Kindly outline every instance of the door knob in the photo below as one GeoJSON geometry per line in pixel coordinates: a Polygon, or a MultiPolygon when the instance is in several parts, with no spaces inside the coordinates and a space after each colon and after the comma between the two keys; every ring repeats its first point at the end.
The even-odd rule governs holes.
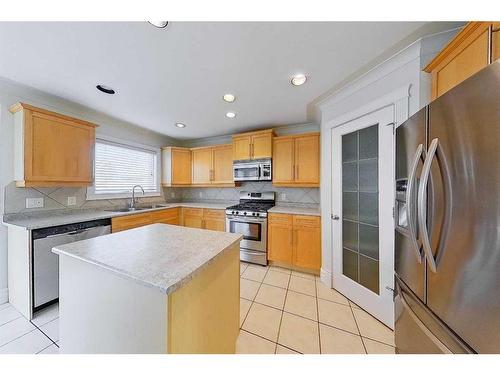
{"type": "Polygon", "coordinates": [[[334,220],[339,220],[339,216],[337,215],[331,214],[331,219],[334,220]]]}

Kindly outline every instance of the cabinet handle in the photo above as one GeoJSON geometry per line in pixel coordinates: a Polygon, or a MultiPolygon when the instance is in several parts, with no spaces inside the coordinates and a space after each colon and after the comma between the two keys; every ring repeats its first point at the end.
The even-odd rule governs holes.
{"type": "Polygon", "coordinates": [[[254,146],[252,142],[250,145],[250,157],[253,158],[254,154],[254,146]]]}
{"type": "Polygon", "coordinates": [[[300,179],[299,178],[299,166],[297,165],[295,166],[296,170],[294,178],[296,180],[300,179]]]}
{"type": "Polygon", "coordinates": [[[293,165],[292,168],[292,180],[295,180],[295,165],[293,165]]]}

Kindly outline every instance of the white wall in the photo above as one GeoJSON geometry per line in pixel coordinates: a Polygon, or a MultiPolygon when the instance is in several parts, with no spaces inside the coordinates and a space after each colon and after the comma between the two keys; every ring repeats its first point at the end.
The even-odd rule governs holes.
{"type": "MultiPolygon", "coordinates": [[[[173,139],[108,116],[85,107],[43,92],[5,80],[0,80],[0,193],[0,216],[4,211],[4,189],[13,179],[13,116],[8,110],[12,104],[21,101],[43,108],[72,116],[93,122],[99,125],[96,131],[97,134],[109,135],[121,139],[128,140],[152,146],[159,147],[174,144],[173,139]]],[[[0,303],[7,302],[7,231],[5,226],[0,225],[0,303]]]]}
{"type": "Polygon", "coordinates": [[[322,281],[331,286],[332,260],[331,199],[332,185],[331,160],[332,151],[331,140],[331,125],[334,120],[346,115],[377,101],[384,96],[399,90],[403,91],[409,87],[409,96],[407,112],[410,116],[427,104],[430,99],[430,76],[421,70],[443,47],[459,30],[455,29],[421,39],[412,44],[373,69],[325,99],[319,102],[316,109],[321,120],[321,182],[322,240],[322,281]]]}

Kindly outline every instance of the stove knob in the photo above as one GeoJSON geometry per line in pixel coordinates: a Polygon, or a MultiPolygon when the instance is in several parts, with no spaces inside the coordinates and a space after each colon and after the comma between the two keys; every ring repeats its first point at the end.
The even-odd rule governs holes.
{"type": "Polygon", "coordinates": [[[239,215],[239,211],[236,211],[235,214],[238,215],[239,215]]]}
{"type": "Polygon", "coordinates": [[[261,215],[258,213],[256,213],[255,216],[259,217],[261,215]]]}
{"type": "Polygon", "coordinates": [[[242,213],[246,216],[247,214],[247,212],[242,213]]]}
{"type": "Polygon", "coordinates": [[[257,214],[255,212],[251,214],[253,215],[251,216],[257,216],[259,214],[257,214]]]}

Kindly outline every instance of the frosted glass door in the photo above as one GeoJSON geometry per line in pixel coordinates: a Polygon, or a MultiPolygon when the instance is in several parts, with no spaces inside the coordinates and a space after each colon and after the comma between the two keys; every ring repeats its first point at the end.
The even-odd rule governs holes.
{"type": "Polygon", "coordinates": [[[378,224],[379,211],[378,207],[379,197],[378,188],[379,184],[378,177],[378,124],[363,129],[342,135],[342,263],[342,273],[346,276],[379,295],[379,231],[378,224]]]}

